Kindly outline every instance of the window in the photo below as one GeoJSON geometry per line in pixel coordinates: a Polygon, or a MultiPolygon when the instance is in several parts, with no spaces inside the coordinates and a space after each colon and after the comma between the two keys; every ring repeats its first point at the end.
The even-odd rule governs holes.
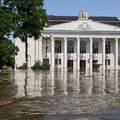
{"type": "Polygon", "coordinates": [[[110,65],[110,59],[106,59],[105,62],[106,67],[108,65],[110,65]]]}
{"type": "Polygon", "coordinates": [[[45,63],[49,64],[49,59],[43,59],[43,63],[45,63]]]}
{"type": "Polygon", "coordinates": [[[55,53],[61,53],[61,41],[57,40],[56,42],[55,40],[55,53]]]}
{"type": "Polygon", "coordinates": [[[58,65],[58,59],[55,59],[55,65],[58,65]]]}
{"type": "Polygon", "coordinates": [[[74,41],[68,41],[68,44],[67,49],[68,53],[74,53],[74,41]]]}
{"type": "Polygon", "coordinates": [[[55,59],[55,65],[61,65],[61,59],[55,59]]]}
{"type": "Polygon", "coordinates": [[[111,42],[110,41],[106,41],[105,50],[106,48],[106,54],[110,54],[111,52],[111,42]]]}
{"type": "Polygon", "coordinates": [[[85,41],[81,41],[80,44],[80,53],[86,53],[86,42],[85,41]]]}
{"type": "Polygon", "coordinates": [[[61,59],[59,59],[59,65],[61,65],[61,59]]]}
{"type": "Polygon", "coordinates": [[[93,53],[98,53],[98,41],[93,41],[93,53]]]}

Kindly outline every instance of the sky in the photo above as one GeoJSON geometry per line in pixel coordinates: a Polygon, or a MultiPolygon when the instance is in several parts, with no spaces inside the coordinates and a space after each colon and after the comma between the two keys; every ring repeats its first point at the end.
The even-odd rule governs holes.
{"type": "Polygon", "coordinates": [[[58,15],[69,16],[78,16],[80,11],[83,10],[88,12],[88,15],[93,16],[115,16],[119,18],[120,18],[120,0],[45,0],[45,4],[44,7],[46,10],[48,15],[56,15],[60,16],[58,15]]]}

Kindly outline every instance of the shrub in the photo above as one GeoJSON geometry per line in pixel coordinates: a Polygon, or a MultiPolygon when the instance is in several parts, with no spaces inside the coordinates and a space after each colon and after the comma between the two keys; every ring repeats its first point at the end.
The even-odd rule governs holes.
{"type": "Polygon", "coordinates": [[[41,69],[41,62],[40,61],[36,61],[34,65],[31,67],[33,70],[37,70],[41,69]]]}
{"type": "Polygon", "coordinates": [[[34,70],[49,70],[50,69],[50,65],[47,63],[42,63],[42,65],[40,61],[36,61],[35,63],[31,68],[34,70]]]}
{"type": "Polygon", "coordinates": [[[49,70],[50,69],[50,65],[47,63],[43,63],[41,66],[42,70],[49,70]]]}

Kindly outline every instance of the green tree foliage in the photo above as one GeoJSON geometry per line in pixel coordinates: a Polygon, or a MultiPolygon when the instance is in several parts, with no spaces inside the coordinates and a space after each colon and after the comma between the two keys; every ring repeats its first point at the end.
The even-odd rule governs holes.
{"type": "Polygon", "coordinates": [[[18,48],[19,47],[15,47],[13,43],[11,42],[13,41],[8,40],[8,38],[10,34],[10,33],[13,29],[14,28],[13,25],[14,27],[13,21],[14,17],[14,13],[13,13],[6,7],[1,4],[0,5],[0,67],[5,66],[3,65],[10,66],[14,67],[15,60],[14,59],[14,55],[17,54],[18,48]]]}
{"type": "Polygon", "coordinates": [[[12,66],[14,69],[15,58],[14,60],[14,55],[17,55],[18,49],[19,51],[18,47],[15,47],[12,41],[8,40],[3,39],[5,40],[0,40],[0,67],[4,66],[4,65],[8,66],[12,66]]]}
{"type": "Polygon", "coordinates": [[[14,16],[12,12],[6,7],[2,6],[0,6],[0,39],[4,39],[4,35],[6,35],[10,33],[13,29],[13,20],[14,16]]]}
{"type": "Polygon", "coordinates": [[[32,37],[36,40],[38,39],[47,21],[47,15],[45,9],[43,8],[44,4],[44,0],[5,0],[5,4],[8,6],[9,6],[10,9],[16,13],[17,27],[15,28],[17,28],[15,32],[16,36],[20,38],[24,43],[25,41],[25,51],[26,65],[28,62],[28,40],[29,36],[30,38],[32,37]]]}

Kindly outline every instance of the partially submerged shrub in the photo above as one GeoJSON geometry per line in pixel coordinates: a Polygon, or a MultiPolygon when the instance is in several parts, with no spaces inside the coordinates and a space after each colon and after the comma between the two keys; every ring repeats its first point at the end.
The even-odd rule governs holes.
{"type": "Polygon", "coordinates": [[[42,63],[42,65],[40,61],[36,61],[35,63],[31,68],[34,70],[49,70],[50,69],[50,65],[47,63],[42,63]]]}
{"type": "Polygon", "coordinates": [[[41,69],[44,70],[49,70],[50,68],[50,64],[46,63],[44,63],[41,65],[41,69]]]}
{"type": "Polygon", "coordinates": [[[36,61],[34,65],[31,67],[33,70],[37,70],[41,69],[41,62],[40,61],[36,61]]]}

